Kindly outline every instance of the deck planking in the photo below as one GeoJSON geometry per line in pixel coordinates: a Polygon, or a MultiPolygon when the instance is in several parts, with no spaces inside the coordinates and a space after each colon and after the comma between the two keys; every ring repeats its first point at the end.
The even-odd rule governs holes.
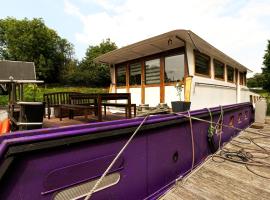
{"type": "MultiPolygon", "coordinates": [[[[89,123],[93,123],[98,122],[98,120],[96,116],[92,115],[88,115],[87,118],[84,116],[74,116],[74,119],[70,119],[67,117],[62,118],[62,121],[59,120],[61,119],[54,117],[49,118],[51,119],[45,118],[43,120],[43,128],[58,127],[62,127],[66,126],[84,124],[89,123]]],[[[103,116],[103,121],[109,121],[116,120],[125,119],[125,114],[121,113],[112,113],[107,111],[107,115],[105,116],[103,116]]]]}
{"type": "MultiPolygon", "coordinates": [[[[262,200],[270,199],[270,179],[263,178],[249,171],[245,165],[227,161],[224,162],[219,158],[214,157],[214,161],[212,157],[204,163],[193,173],[189,175],[185,181],[179,181],[166,193],[159,199],[166,200],[173,200],[177,199],[182,200],[214,200],[218,199],[231,200],[249,200],[258,199],[262,200]]],[[[249,138],[262,137],[253,133],[242,132],[233,141],[224,146],[224,148],[231,151],[241,149],[234,144],[240,145],[236,141],[249,143],[247,141],[240,138],[242,137],[249,138]]],[[[259,174],[270,178],[270,167],[249,167],[255,172],[259,174]]],[[[254,141],[261,146],[270,152],[270,138],[256,139],[254,141]]],[[[257,133],[263,133],[270,136],[270,124],[264,124],[264,128],[260,130],[251,128],[245,129],[257,133]]],[[[266,155],[267,154],[255,153],[253,151],[253,155],[261,158],[253,158],[259,161],[270,163],[270,154],[266,155]]],[[[250,148],[260,150],[254,143],[246,144],[241,143],[240,146],[246,149],[250,148]]]]}

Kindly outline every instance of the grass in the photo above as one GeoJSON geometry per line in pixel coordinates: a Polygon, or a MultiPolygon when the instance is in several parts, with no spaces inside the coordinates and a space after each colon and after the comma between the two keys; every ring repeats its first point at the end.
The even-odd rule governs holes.
{"type": "MultiPolygon", "coordinates": [[[[43,101],[43,95],[44,93],[63,92],[72,92],[91,93],[104,93],[108,92],[108,89],[106,88],[97,88],[83,87],[79,87],[59,86],[43,86],[37,87],[37,86],[33,84],[29,84],[24,86],[24,101],[43,101]]],[[[8,101],[8,96],[0,96],[0,105],[7,105],[8,101]]]]}

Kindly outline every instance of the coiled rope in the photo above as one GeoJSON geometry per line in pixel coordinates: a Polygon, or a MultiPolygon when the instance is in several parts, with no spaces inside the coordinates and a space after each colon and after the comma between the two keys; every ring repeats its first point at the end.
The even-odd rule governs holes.
{"type": "MultiPolygon", "coordinates": [[[[203,122],[208,123],[211,125],[214,124],[217,126],[227,127],[228,128],[253,134],[259,135],[260,137],[249,138],[247,137],[242,137],[249,141],[249,143],[246,142],[244,143],[235,139],[233,139],[228,143],[235,146],[237,146],[240,148],[238,151],[234,151],[223,148],[221,146],[221,138],[219,144],[219,148],[221,147],[221,149],[219,152],[213,155],[209,156],[213,161],[218,162],[215,158],[219,158],[222,159],[222,162],[227,161],[245,165],[246,169],[252,173],[263,178],[270,179],[270,176],[265,176],[256,172],[250,168],[252,167],[252,166],[265,168],[270,169],[270,163],[258,160],[259,159],[266,158],[270,157],[270,150],[267,149],[258,144],[255,140],[262,139],[270,139],[270,134],[265,133],[263,130],[255,131],[241,129],[236,127],[223,124],[223,114],[222,117],[221,124],[219,120],[218,123],[214,122],[191,116],[189,111],[188,115],[180,113],[173,113],[176,115],[183,116],[183,117],[203,122]],[[252,148],[247,148],[240,145],[243,144],[254,144],[254,146],[260,149],[252,148]],[[262,153],[266,155],[268,155],[264,157],[257,157],[253,155],[255,153],[262,153]],[[239,143],[237,144],[234,143],[239,143]],[[252,150],[250,151],[247,150],[252,150]]],[[[185,182],[186,180],[188,178],[185,178],[185,182]]],[[[241,139],[240,136],[238,139],[241,139]]]]}

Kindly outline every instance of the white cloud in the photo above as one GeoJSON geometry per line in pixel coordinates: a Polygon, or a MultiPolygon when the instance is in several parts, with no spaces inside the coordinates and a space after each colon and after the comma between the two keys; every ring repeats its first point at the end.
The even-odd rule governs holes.
{"type": "Polygon", "coordinates": [[[106,0],[88,0],[89,4],[93,3],[100,8],[100,12],[86,14],[82,14],[78,7],[66,0],[65,5],[65,11],[69,14],[79,17],[83,24],[83,31],[76,33],[76,38],[78,42],[89,45],[94,45],[99,44],[104,38],[111,38],[119,47],[127,45],[158,34],[176,29],[190,29],[197,34],[218,48],[248,67],[255,71],[260,71],[262,60],[267,39],[270,39],[270,26],[267,24],[270,19],[270,3],[266,0],[255,1],[255,0],[244,1],[226,0],[188,0],[168,0],[164,1],[148,0],[126,0],[124,3],[106,0]]]}

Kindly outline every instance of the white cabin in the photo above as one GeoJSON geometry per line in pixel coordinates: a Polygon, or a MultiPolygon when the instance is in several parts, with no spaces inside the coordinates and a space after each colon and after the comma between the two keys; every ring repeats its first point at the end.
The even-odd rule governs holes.
{"type": "Polygon", "coordinates": [[[175,101],[179,100],[176,90],[175,85],[179,83],[183,84],[182,100],[191,101],[191,110],[208,107],[246,102],[250,101],[254,103],[258,99],[259,95],[250,91],[246,85],[246,75],[250,70],[222,52],[214,47],[191,31],[187,30],[174,30],[124,47],[107,53],[96,58],[95,62],[110,65],[112,84],[111,82],[110,92],[123,93],[131,93],[132,102],[137,105],[144,104],[148,104],[153,107],[161,103],[166,103],[170,107],[171,101],[175,101]]]}

